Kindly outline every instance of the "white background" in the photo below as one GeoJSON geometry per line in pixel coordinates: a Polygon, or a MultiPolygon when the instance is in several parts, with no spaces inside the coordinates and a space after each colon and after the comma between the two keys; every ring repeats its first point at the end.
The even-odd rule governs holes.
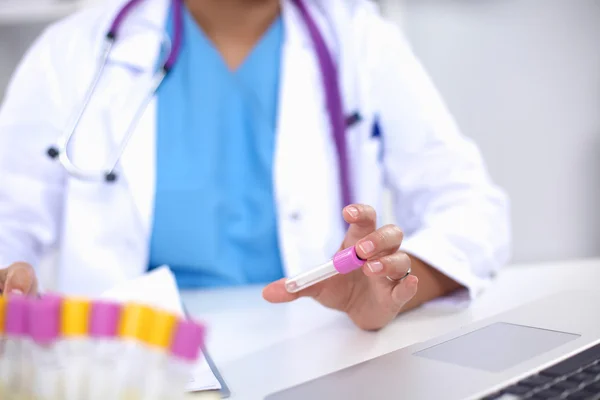
{"type": "Polygon", "coordinates": [[[464,132],[475,139],[483,149],[492,174],[508,191],[512,198],[515,241],[515,259],[522,261],[535,261],[600,255],[600,215],[597,208],[600,203],[600,1],[591,0],[398,0],[403,6],[404,14],[394,13],[396,19],[401,18],[415,49],[442,92],[464,132]]]}
{"type": "MultiPolygon", "coordinates": [[[[600,216],[596,205],[600,203],[600,3],[596,0],[388,0],[383,3],[386,14],[405,29],[414,49],[437,84],[464,132],[479,143],[488,162],[492,176],[507,190],[512,200],[515,247],[514,261],[535,261],[600,256],[600,216]]],[[[70,9],[69,0],[62,0],[60,8],[44,6],[36,9],[28,4],[24,13],[16,12],[14,5],[27,3],[33,0],[0,0],[0,94],[17,62],[28,45],[44,27],[44,21],[70,9]]],[[[48,5],[50,0],[37,0],[48,5]]]]}

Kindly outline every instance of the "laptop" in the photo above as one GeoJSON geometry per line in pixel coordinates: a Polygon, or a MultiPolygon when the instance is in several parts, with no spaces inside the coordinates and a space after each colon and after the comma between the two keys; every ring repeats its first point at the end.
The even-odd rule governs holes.
{"type": "Polygon", "coordinates": [[[476,323],[437,338],[410,346],[268,396],[266,400],[296,400],[317,399],[340,400],[479,400],[558,399],[577,400],[600,399],[600,293],[578,291],[557,294],[476,323]]]}

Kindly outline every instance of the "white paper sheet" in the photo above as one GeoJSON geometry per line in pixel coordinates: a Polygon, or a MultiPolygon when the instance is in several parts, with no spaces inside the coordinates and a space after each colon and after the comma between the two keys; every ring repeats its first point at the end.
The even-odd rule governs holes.
{"type": "MultiPolygon", "coordinates": [[[[163,266],[133,280],[126,282],[111,289],[104,293],[101,297],[108,300],[117,301],[122,303],[127,302],[136,302],[165,310],[176,314],[180,316],[184,316],[184,312],[176,282],[174,275],[168,267],[163,266]]],[[[221,389],[221,385],[213,373],[205,358],[201,358],[191,372],[191,378],[187,388],[190,391],[195,391],[216,390],[221,389]]]]}

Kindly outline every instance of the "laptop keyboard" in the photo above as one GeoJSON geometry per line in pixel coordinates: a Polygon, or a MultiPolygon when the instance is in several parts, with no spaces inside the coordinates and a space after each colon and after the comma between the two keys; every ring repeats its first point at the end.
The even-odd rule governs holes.
{"type": "Polygon", "coordinates": [[[511,386],[505,388],[499,392],[486,397],[481,400],[519,400],[523,399],[532,400],[553,399],[560,400],[600,400],[600,344],[575,355],[536,374],[528,377],[511,386]]]}

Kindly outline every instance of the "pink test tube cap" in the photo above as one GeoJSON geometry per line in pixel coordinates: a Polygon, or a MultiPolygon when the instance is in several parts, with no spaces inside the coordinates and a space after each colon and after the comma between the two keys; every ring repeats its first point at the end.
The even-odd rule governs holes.
{"type": "Polygon", "coordinates": [[[346,274],[351,272],[363,266],[365,261],[361,259],[357,256],[356,251],[354,246],[353,246],[340,251],[334,255],[333,259],[333,263],[336,270],[341,274],[346,274]]]}
{"type": "Polygon", "coordinates": [[[178,358],[193,362],[198,358],[200,351],[204,344],[205,330],[204,326],[196,322],[189,320],[182,320],[177,323],[171,347],[171,354],[178,358]]]}
{"type": "Polygon", "coordinates": [[[28,314],[29,300],[23,295],[10,294],[8,298],[6,309],[5,333],[9,335],[22,336],[27,334],[28,330],[28,314]]]}
{"type": "Polygon", "coordinates": [[[52,343],[59,337],[60,329],[61,302],[62,300],[59,296],[53,295],[48,295],[36,300],[30,300],[28,317],[29,325],[29,333],[32,339],[36,342],[43,345],[52,343]]]}
{"type": "Polygon", "coordinates": [[[121,314],[121,310],[122,308],[120,304],[111,302],[97,301],[92,304],[91,309],[90,324],[89,328],[90,336],[97,338],[113,338],[118,336],[118,330],[121,314]]]}

